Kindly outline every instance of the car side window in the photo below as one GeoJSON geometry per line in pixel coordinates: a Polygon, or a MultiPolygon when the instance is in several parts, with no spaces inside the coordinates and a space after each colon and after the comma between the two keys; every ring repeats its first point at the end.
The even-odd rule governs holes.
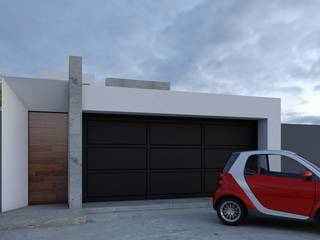
{"type": "Polygon", "coordinates": [[[293,159],[289,157],[282,155],[268,155],[268,157],[270,164],[274,167],[271,167],[270,172],[271,175],[276,175],[290,177],[301,177],[302,172],[308,170],[305,166],[293,159]]]}
{"type": "Polygon", "coordinates": [[[263,154],[258,154],[256,155],[251,155],[247,160],[244,171],[245,175],[246,175],[267,174],[269,171],[269,166],[268,159],[267,155],[263,154]]]}
{"type": "Polygon", "coordinates": [[[255,155],[251,155],[247,160],[245,167],[244,174],[248,176],[249,175],[254,175],[258,174],[263,175],[268,175],[288,177],[302,177],[302,172],[309,170],[305,166],[293,159],[289,157],[283,155],[271,154],[257,154],[255,155]]]}

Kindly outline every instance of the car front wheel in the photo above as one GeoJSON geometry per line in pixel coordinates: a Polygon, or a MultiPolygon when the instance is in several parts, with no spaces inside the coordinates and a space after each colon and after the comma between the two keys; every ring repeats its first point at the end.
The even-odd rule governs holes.
{"type": "Polygon", "coordinates": [[[240,224],[243,220],[245,218],[246,214],[245,208],[241,202],[236,199],[232,198],[223,198],[219,203],[217,207],[217,214],[219,218],[224,224],[229,225],[236,225],[240,224]]]}

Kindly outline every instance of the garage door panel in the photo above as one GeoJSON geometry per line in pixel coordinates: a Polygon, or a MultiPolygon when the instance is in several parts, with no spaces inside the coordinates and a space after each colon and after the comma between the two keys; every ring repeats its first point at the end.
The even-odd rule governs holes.
{"type": "Polygon", "coordinates": [[[205,157],[204,162],[205,168],[216,168],[220,169],[224,168],[225,165],[231,155],[234,151],[237,151],[234,149],[211,149],[207,149],[209,148],[205,149],[205,157]]]}
{"type": "Polygon", "coordinates": [[[170,123],[156,124],[155,123],[150,125],[150,140],[151,144],[174,145],[197,145],[201,144],[201,126],[193,124],[168,124],[170,123]]]}
{"type": "Polygon", "coordinates": [[[147,162],[147,150],[144,148],[88,148],[88,157],[90,160],[88,163],[88,169],[90,170],[101,169],[99,170],[126,169],[145,169],[147,162]]]}
{"type": "Polygon", "coordinates": [[[134,122],[126,122],[92,121],[88,121],[88,144],[146,144],[146,127],[144,123],[134,122]]]}
{"type": "Polygon", "coordinates": [[[128,196],[137,196],[146,194],[146,174],[142,172],[136,173],[132,173],[125,172],[121,173],[88,173],[88,197],[107,197],[128,196]]]}
{"type": "Polygon", "coordinates": [[[206,171],[205,174],[205,192],[208,193],[213,193],[216,189],[218,185],[219,179],[219,177],[220,171],[206,171]]]}
{"type": "Polygon", "coordinates": [[[245,150],[256,149],[257,128],[256,121],[213,119],[193,119],[173,117],[139,116],[84,114],[83,122],[84,150],[84,175],[83,179],[84,195],[84,201],[93,201],[111,199],[136,199],[167,198],[181,196],[208,196],[217,188],[219,177],[219,173],[229,158],[232,152],[245,150]]]}
{"type": "Polygon", "coordinates": [[[162,148],[160,149],[151,149],[150,152],[150,165],[151,169],[176,169],[201,168],[201,149],[175,148],[162,148]]]}
{"type": "Polygon", "coordinates": [[[205,145],[228,146],[247,146],[254,145],[255,143],[256,136],[255,135],[255,130],[251,127],[247,125],[209,125],[205,126],[205,145]]]}
{"type": "Polygon", "coordinates": [[[201,193],[201,172],[159,172],[157,173],[153,172],[150,177],[151,193],[152,195],[173,194],[190,194],[201,193]]]}

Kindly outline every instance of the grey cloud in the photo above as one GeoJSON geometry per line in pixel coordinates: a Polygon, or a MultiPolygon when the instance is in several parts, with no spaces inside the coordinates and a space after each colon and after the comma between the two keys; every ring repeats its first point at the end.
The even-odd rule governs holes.
{"type": "Polygon", "coordinates": [[[84,59],[84,70],[96,74],[100,80],[106,77],[120,77],[161,80],[170,81],[174,89],[248,95],[282,97],[283,106],[291,111],[308,101],[304,96],[303,83],[316,84],[320,75],[320,52],[318,47],[320,42],[319,16],[320,0],[309,0],[307,4],[300,0],[275,0],[265,1],[247,0],[243,1],[235,0],[218,1],[208,0],[174,0],[150,1],[146,0],[136,1],[125,0],[69,1],[60,0],[50,1],[35,0],[25,1],[12,0],[0,2],[0,72],[4,74],[19,75],[31,75],[44,69],[55,69],[66,72],[68,55],[82,55],[84,59]]]}
{"type": "Polygon", "coordinates": [[[286,122],[291,123],[298,123],[315,124],[320,124],[320,116],[316,116],[308,115],[306,116],[301,116],[293,117],[287,120],[286,122]]]}
{"type": "Polygon", "coordinates": [[[161,1],[136,1],[114,0],[89,2],[84,0],[78,1],[66,1],[62,0],[50,1],[33,0],[25,1],[12,0],[0,2],[0,27],[1,31],[0,46],[0,72],[7,74],[31,74],[40,69],[56,68],[62,71],[66,69],[68,54],[83,55],[86,71],[92,71],[99,75],[106,74],[117,76],[134,75],[140,72],[137,66],[139,61],[153,55],[152,43],[155,33],[175,17],[177,13],[193,6],[196,1],[189,0],[185,1],[179,0],[174,2],[167,0],[161,1]]]}
{"type": "Polygon", "coordinates": [[[320,91],[320,85],[316,85],[313,89],[315,91],[320,91]]]}
{"type": "Polygon", "coordinates": [[[280,87],[279,90],[282,91],[289,92],[293,94],[299,94],[303,92],[303,88],[302,87],[294,86],[288,86],[286,87],[280,87]]]}
{"type": "Polygon", "coordinates": [[[284,122],[289,123],[297,123],[314,124],[320,124],[320,115],[311,115],[303,114],[299,112],[295,111],[288,111],[286,112],[285,113],[285,117],[284,122]]]}
{"type": "MultiPolygon", "coordinates": [[[[296,65],[293,59],[294,55],[292,48],[299,43],[297,35],[301,29],[294,30],[295,26],[289,21],[298,21],[302,17],[287,17],[282,20],[279,15],[274,17],[270,12],[276,12],[282,7],[278,1],[273,1],[269,4],[263,4],[257,1],[246,1],[246,4],[239,4],[239,1],[231,1],[227,3],[220,1],[205,1],[189,11],[181,14],[165,29],[161,33],[161,37],[157,38],[158,48],[166,49],[167,54],[164,59],[156,59],[147,60],[148,64],[142,65],[148,74],[156,76],[161,79],[168,79],[179,86],[185,84],[196,85],[200,82],[214,89],[218,85],[222,85],[224,91],[248,94],[253,94],[257,92],[274,91],[281,88],[277,83],[284,83],[291,75],[291,68],[296,65]]],[[[285,3],[294,10],[295,3],[285,3]]],[[[317,46],[311,43],[312,49],[317,46]]]]}

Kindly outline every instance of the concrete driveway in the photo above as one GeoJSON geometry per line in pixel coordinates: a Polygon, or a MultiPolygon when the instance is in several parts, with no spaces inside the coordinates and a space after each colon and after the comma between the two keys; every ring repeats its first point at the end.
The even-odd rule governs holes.
{"type": "Polygon", "coordinates": [[[249,218],[242,226],[232,227],[222,225],[211,208],[200,208],[174,209],[120,212],[98,213],[90,213],[87,217],[87,223],[67,226],[9,230],[4,230],[0,231],[0,240],[28,239],[32,240],[43,239],[52,239],[56,240],[65,239],[86,239],[91,240],[108,239],[140,239],[153,240],[176,239],[222,239],[226,240],[241,239],[269,239],[276,240],[315,239],[319,239],[320,235],[320,225],[310,223],[298,222],[259,218],[249,218]]]}

